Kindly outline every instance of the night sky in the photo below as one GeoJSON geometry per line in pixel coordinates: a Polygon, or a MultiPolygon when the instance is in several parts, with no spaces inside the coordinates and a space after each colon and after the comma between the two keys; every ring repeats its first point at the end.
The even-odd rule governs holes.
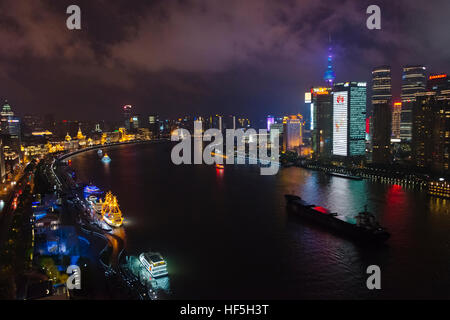
{"type": "Polygon", "coordinates": [[[58,119],[120,119],[120,105],[133,104],[136,113],[146,114],[155,113],[165,117],[218,113],[262,117],[268,114],[283,114],[304,112],[304,92],[312,85],[323,84],[322,77],[326,67],[328,33],[332,33],[337,81],[370,81],[371,69],[376,65],[389,64],[393,67],[394,95],[398,95],[402,64],[424,64],[430,72],[450,72],[450,0],[393,0],[389,1],[341,0],[322,1],[208,0],[163,1],[75,0],[0,0],[0,99],[7,99],[16,113],[54,113],[58,119]],[[74,31],[66,29],[66,9],[71,3],[81,6],[82,30],[74,31]],[[381,7],[382,30],[368,30],[366,26],[366,7],[374,3],[381,7]]]}

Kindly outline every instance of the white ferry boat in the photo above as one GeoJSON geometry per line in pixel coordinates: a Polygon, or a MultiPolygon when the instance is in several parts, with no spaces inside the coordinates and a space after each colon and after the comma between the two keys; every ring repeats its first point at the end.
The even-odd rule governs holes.
{"type": "Polygon", "coordinates": [[[147,253],[141,253],[139,257],[139,260],[146,270],[148,270],[152,277],[162,277],[168,275],[167,267],[167,263],[159,253],[149,252],[147,253]]]}

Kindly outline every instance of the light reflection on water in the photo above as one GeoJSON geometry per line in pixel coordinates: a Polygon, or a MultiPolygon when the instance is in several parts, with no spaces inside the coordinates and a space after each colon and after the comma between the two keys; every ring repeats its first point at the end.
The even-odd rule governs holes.
{"type": "Polygon", "coordinates": [[[95,152],[83,153],[71,159],[81,181],[92,181],[104,190],[112,190],[117,196],[126,221],[133,222],[124,224],[128,252],[135,254],[152,249],[160,252],[167,259],[173,298],[332,298],[449,298],[450,276],[450,215],[448,201],[430,198],[420,192],[393,185],[351,180],[293,167],[280,170],[277,176],[261,176],[258,166],[225,166],[224,170],[202,165],[175,166],[170,163],[170,147],[164,144],[154,145],[117,146],[107,150],[112,160],[107,172],[95,152]],[[392,234],[387,246],[378,249],[368,248],[292,217],[285,212],[284,193],[295,193],[310,202],[351,218],[366,206],[392,234]],[[380,265],[382,272],[382,290],[378,292],[368,291],[365,286],[367,266],[371,264],[380,265]]]}

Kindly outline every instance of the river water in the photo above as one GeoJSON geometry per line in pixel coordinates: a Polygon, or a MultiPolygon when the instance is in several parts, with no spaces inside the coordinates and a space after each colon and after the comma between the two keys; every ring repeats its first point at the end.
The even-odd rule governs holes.
{"type": "Polygon", "coordinates": [[[166,143],[142,144],[116,146],[105,149],[112,160],[109,164],[104,164],[94,149],[71,157],[79,181],[94,183],[105,191],[110,190],[117,196],[125,219],[124,229],[127,253],[137,255],[143,251],[158,251],[167,259],[170,278],[171,297],[175,299],[403,299],[450,298],[450,201],[428,197],[425,193],[400,186],[328,176],[323,173],[294,167],[281,169],[275,176],[261,176],[259,167],[255,165],[226,166],[224,171],[205,165],[173,165],[170,159],[170,145],[166,143]],[[291,216],[285,210],[284,193],[295,193],[309,202],[352,217],[367,206],[392,235],[385,246],[374,248],[361,245],[291,216]],[[366,285],[368,265],[378,265],[381,269],[381,290],[368,290],[366,285]]]}

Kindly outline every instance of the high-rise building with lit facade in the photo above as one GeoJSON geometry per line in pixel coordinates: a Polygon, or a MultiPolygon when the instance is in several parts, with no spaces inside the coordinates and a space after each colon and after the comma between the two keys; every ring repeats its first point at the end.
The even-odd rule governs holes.
{"type": "Polygon", "coordinates": [[[139,127],[140,129],[140,124],[141,116],[139,115],[134,115],[131,117],[130,124],[130,130],[136,132],[139,127]]]}
{"type": "Polygon", "coordinates": [[[425,77],[426,67],[418,65],[416,66],[403,66],[401,99],[402,99],[401,123],[400,132],[400,138],[404,141],[411,141],[412,137],[412,124],[413,110],[415,103],[416,99],[416,95],[425,92],[426,88],[426,75],[425,77]]]}
{"type": "Polygon", "coordinates": [[[382,66],[372,69],[372,105],[376,104],[385,103],[390,101],[392,97],[391,82],[391,70],[390,66],[382,66]]]}
{"type": "Polygon", "coordinates": [[[347,82],[335,84],[333,91],[333,147],[332,152],[334,156],[351,157],[361,157],[365,155],[366,107],[366,82],[347,82]]]}
{"type": "Polygon", "coordinates": [[[388,66],[381,66],[373,69],[372,74],[372,129],[372,160],[374,163],[385,164],[389,162],[390,158],[390,144],[392,129],[391,125],[392,121],[391,98],[392,100],[391,85],[391,68],[388,66]]]}
{"type": "Polygon", "coordinates": [[[310,119],[311,141],[314,158],[327,158],[332,155],[333,121],[333,102],[332,87],[312,87],[308,95],[310,98],[309,102],[310,104],[310,119]]]}
{"type": "Polygon", "coordinates": [[[149,115],[148,119],[149,121],[149,128],[152,138],[159,138],[160,132],[160,124],[159,117],[156,115],[149,115]]]}
{"type": "Polygon", "coordinates": [[[21,123],[19,118],[14,116],[11,106],[10,106],[6,100],[0,112],[1,128],[1,133],[3,140],[3,149],[6,149],[9,154],[11,154],[11,157],[15,157],[16,154],[20,160],[21,148],[21,123]]]}
{"type": "Polygon", "coordinates": [[[1,124],[0,129],[2,133],[3,134],[7,134],[9,130],[9,126],[8,121],[9,117],[15,116],[10,106],[6,100],[0,112],[0,116],[1,124]]]}
{"type": "Polygon", "coordinates": [[[398,142],[400,139],[400,135],[401,117],[402,103],[400,102],[395,102],[393,103],[392,116],[392,140],[398,142]]]}
{"type": "Polygon", "coordinates": [[[127,130],[130,130],[131,128],[131,124],[130,124],[132,121],[131,114],[132,110],[132,106],[130,105],[126,105],[122,107],[123,109],[123,115],[124,125],[127,130]]]}
{"type": "Polygon", "coordinates": [[[293,115],[284,117],[283,122],[284,127],[283,128],[283,134],[284,138],[283,143],[283,151],[294,151],[299,152],[301,147],[303,144],[303,136],[302,132],[303,126],[303,118],[300,114],[298,115],[293,115]]]}
{"type": "Polygon", "coordinates": [[[450,150],[450,78],[445,74],[439,75],[430,75],[427,85],[428,91],[417,95],[416,103],[413,114],[413,125],[411,146],[413,163],[418,167],[424,168],[440,174],[449,174],[450,150]]]}

